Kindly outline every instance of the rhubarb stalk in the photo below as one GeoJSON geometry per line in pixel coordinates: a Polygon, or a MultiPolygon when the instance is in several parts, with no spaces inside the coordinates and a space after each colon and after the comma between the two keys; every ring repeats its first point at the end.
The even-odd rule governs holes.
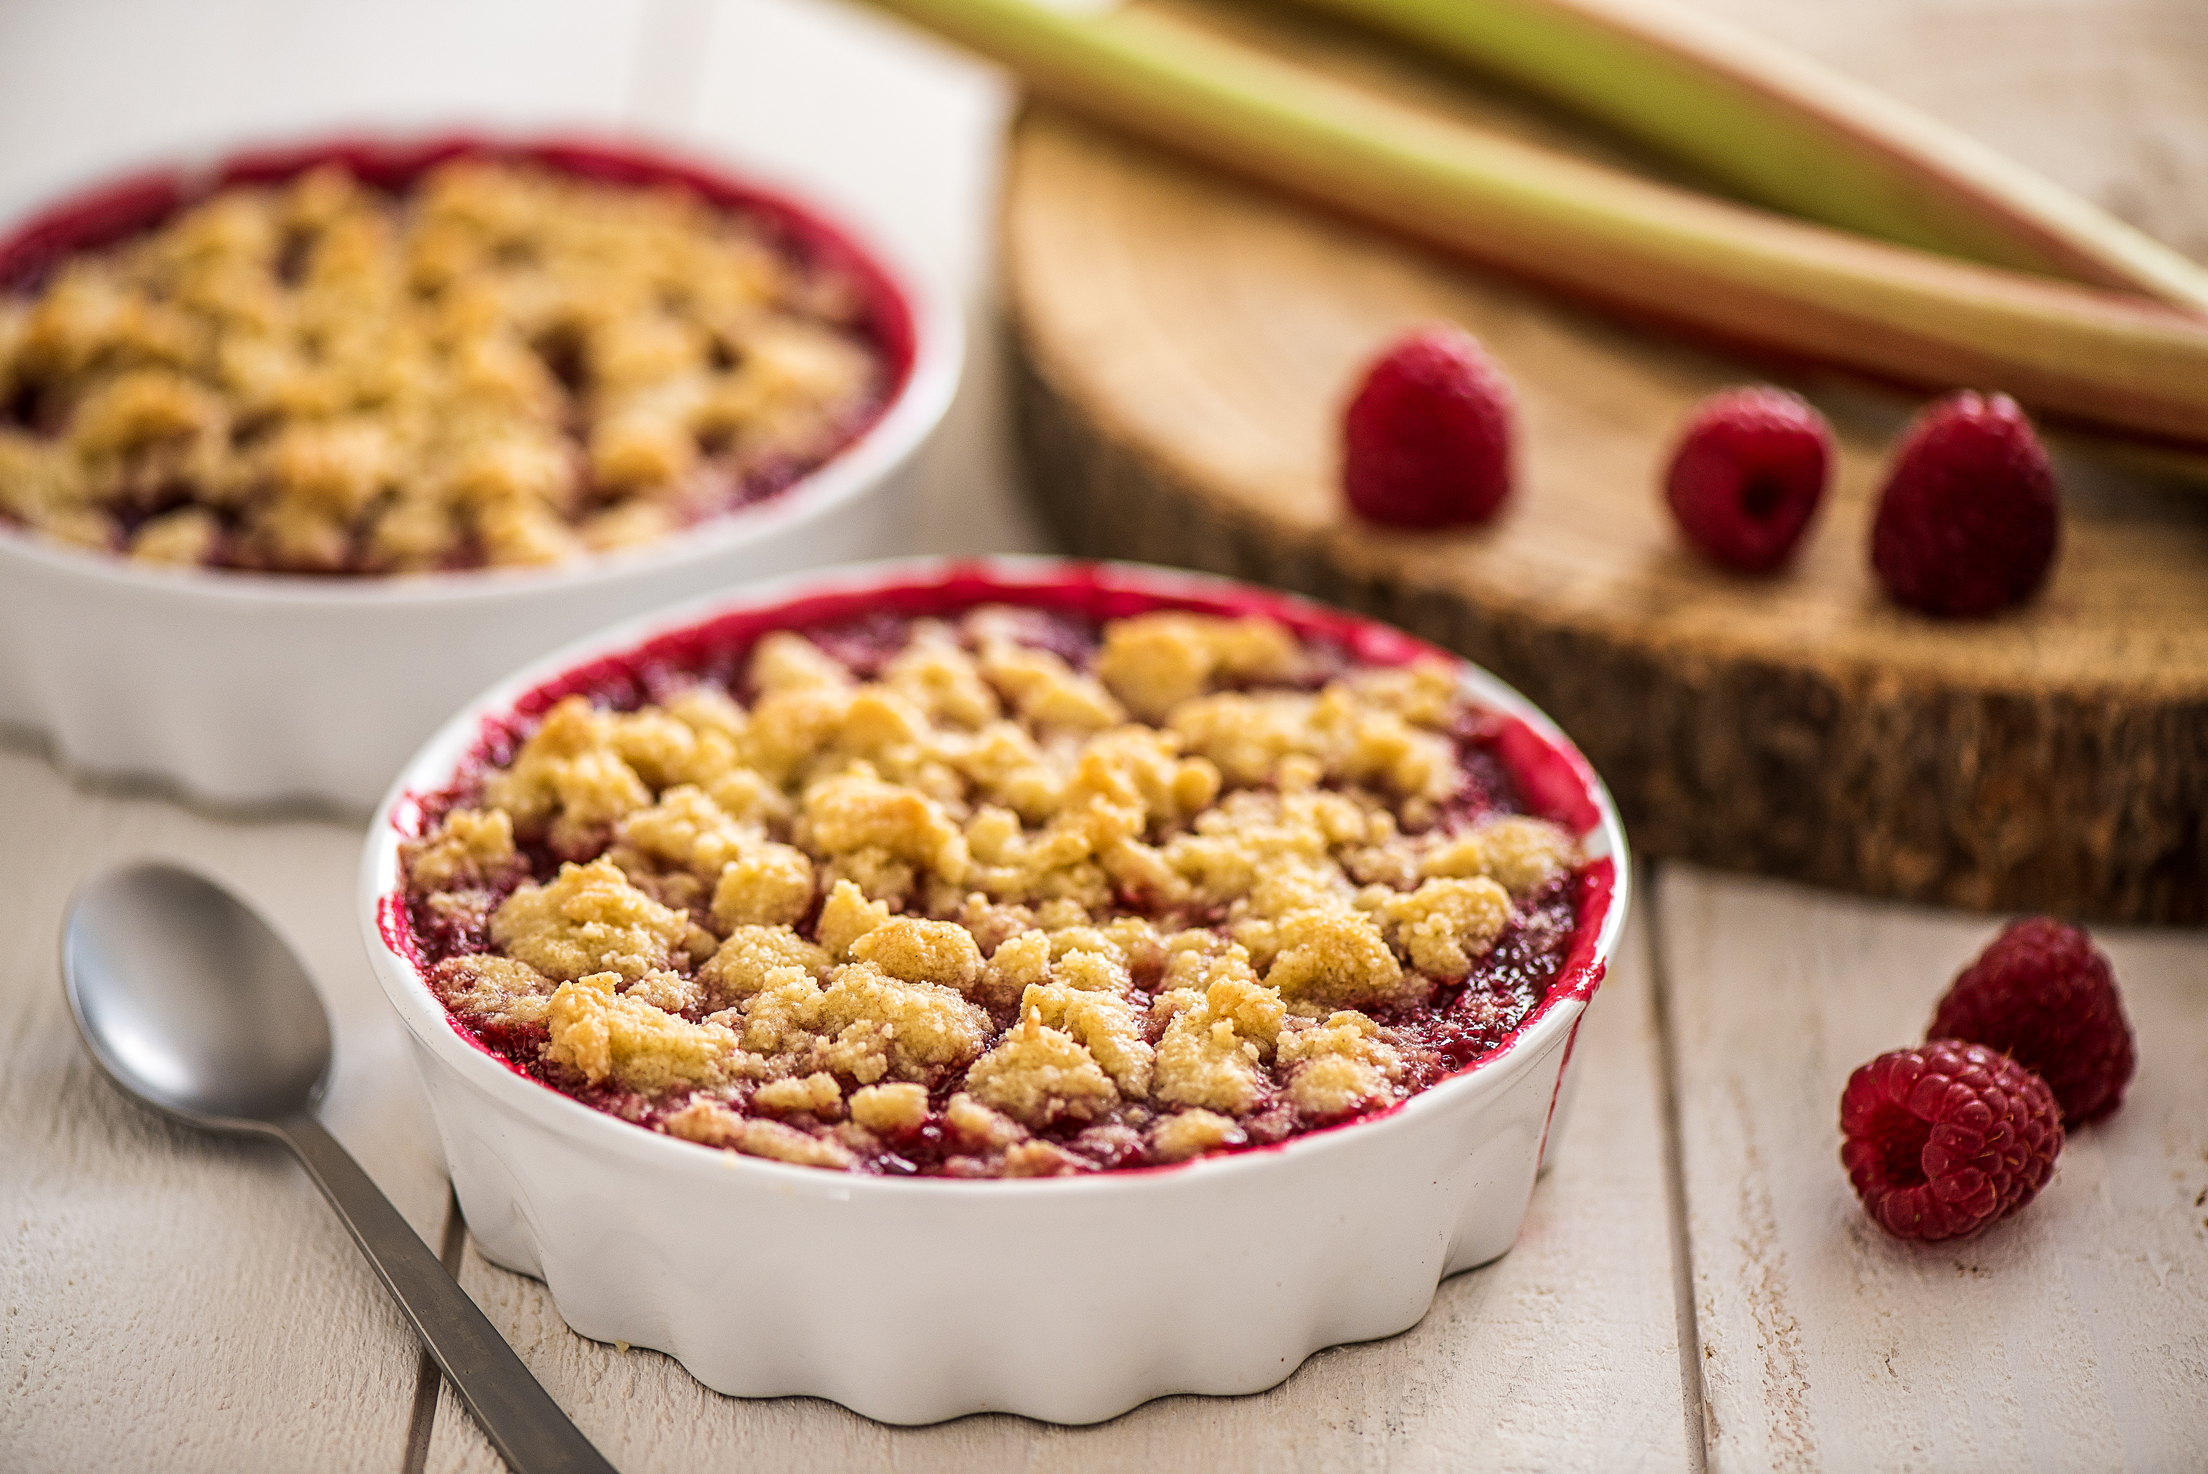
{"type": "Polygon", "coordinates": [[[1926,250],[2144,295],[2208,317],[2208,270],[1961,132],[1876,91],[1707,14],[1660,0],[1299,0],[1495,74],[1554,99],[1694,166],[1753,200],[1802,216],[1926,250]]]}
{"type": "Polygon", "coordinates": [[[2208,326],[2151,302],[1873,240],[1678,189],[1419,110],[1149,10],[1082,18],[1018,0],[870,0],[1010,68],[1043,97],[1162,144],[1534,280],[1700,331],[1931,388],[1999,389],[2046,411],[2118,430],[2184,442],[2208,442],[2208,326]]]}

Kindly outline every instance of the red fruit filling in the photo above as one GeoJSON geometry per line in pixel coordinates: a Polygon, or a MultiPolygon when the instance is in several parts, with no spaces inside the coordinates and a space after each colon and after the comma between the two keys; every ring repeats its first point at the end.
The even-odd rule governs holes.
{"type": "Polygon", "coordinates": [[[995,604],[917,618],[851,603],[834,616],[594,666],[526,698],[451,788],[426,798],[408,844],[394,945],[411,954],[462,1032],[530,1078],[650,1130],[751,1155],[873,1175],[1044,1176],[1163,1163],[1261,1146],[1390,1108],[1491,1052],[1539,1010],[1584,939],[1607,866],[1581,861],[1573,804],[1555,814],[1505,720],[1466,702],[1446,662],[1370,663],[1355,647],[1269,619],[1120,608],[1104,619],[995,604]]]}

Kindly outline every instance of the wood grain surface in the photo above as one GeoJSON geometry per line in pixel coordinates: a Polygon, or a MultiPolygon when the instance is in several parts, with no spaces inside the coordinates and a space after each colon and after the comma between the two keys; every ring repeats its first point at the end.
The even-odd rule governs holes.
{"type": "MultiPolygon", "coordinates": [[[[1003,221],[1023,434],[1034,489],[1077,549],[1258,577],[1381,614],[1481,659],[1551,710],[1597,762],[1645,850],[1955,904],[2177,921],[2208,918],[2208,498],[2074,452],[2063,457],[2068,522],[2052,585],[2029,607],[1990,622],[1935,622],[1896,608],[1878,590],[1865,550],[1884,454],[1914,403],[1863,384],[1786,374],[1833,418],[1841,444],[1831,496],[1791,572],[1765,581],[1718,573],[1682,546],[1656,493],[1678,424],[1703,394],[1775,371],[1613,322],[1043,109],[1026,114],[1013,141],[1003,221]],[[1392,533],[1351,519],[1337,491],[1339,410],[1363,364],[1406,327],[1435,318],[1470,326],[1517,383],[1521,457],[1515,501],[1492,527],[1457,533],[1392,533]]],[[[2152,224],[2194,249],[2208,233],[2208,160],[2191,143],[2208,132],[2208,47],[2172,57],[2169,38],[2201,27],[2185,0],[2075,0],[2037,5],[2020,27],[1988,7],[1881,0],[1864,34],[1956,34],[1972,15],[1987,31],[1962,102],[1926,80],[1937,63],[1904,46],[1928,106],[2056,171],[2119,212],[2153,198],[2152,224]],[[2166,116],[2100,106],[2129,58],[2149,77],[2193,78],[2166,116]],[[2030,44],[2079,43],[2091,88],[2030,44]],[[2095,133],[2097,172],[2051,141],[2073,127],[2095,133]],[[2167,198],[2172,177],[2189,185],[2191,216],[2167,198]]],[[[1354,81],[1619,162],[1632,157],[1513,100],[1440,78],[1347,33],[1258,11],[1170,0],[1176,18],[1264,40],[1354,81]]],[[[1831,42],[1819,6],[1758,7],[1757,23],[1860,63],[1885,59],[1831,42]]]]}
{"type": "Polygon", "coordinates": [[[1940,992],[1997,930],[1988,921],[1667,867],[1655,898],[1668,993],[1695,1310],[1702,1350],[1710,1466],[1721,1471],[1895,1468],[2133,1470],[2197,1469],[2208,1454],[2208,987],[2198,934],[2104,932],[2097,937],[2119,977],[2140,1050],[2136,1081],[2116,1116],[2070,1134],[2051,1182],[2023,1214],[1983,1236],[1948,1245],[1903,1244],[1880,1232],[1860,1209],[1838,1164],[1837,1100],[1851,1070],[1879,1054],[1920,1041],[1940,992]]]}
{"type": "Polygon", "coordinates": [[[162,801],[75,791],[41,756],[0,747],[0,896],[0,1196],[8,1235],[0,1266],[0,1467],[24,1470],[393,1470],[401,1461],[420,1358],[418,1344],[323,1198],[279,1146],[214,1138],[167,1122],[128,1101],[93,1068],[77,1037],[58,981],[57,946],[66,899],[87,877],[139,855],[173,859],[219,877],[259,909],[302,957],[331,1011],[338,1061],[322,1119],[432,1242],[448,1198],[441,1156],[393,1013],[364,961],[347,884],[362,838],[352,827],[317,823],[238,824],[209,819],[162,801]]]}

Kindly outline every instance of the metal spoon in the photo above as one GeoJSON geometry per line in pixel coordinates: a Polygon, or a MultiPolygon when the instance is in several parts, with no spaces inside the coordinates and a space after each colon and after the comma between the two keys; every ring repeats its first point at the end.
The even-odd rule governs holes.
{"type": "Polygon", "coordinates": [[[171,1117],[210,1131],[277,1138],[295,1151],[501,1455],[520,1474],[613,1474],[612,1468],[574,1426],[371,1179],[311,1113],[328,1081],[333,1049],[327,1016],[301,964],[262,919],[219,885],[191,872],[160,863],[142,863],[108,873],[79,891],[65,920],[60,949],[64,987],[78,1027],[97,1065],[124,1092],[171,1117]]]}

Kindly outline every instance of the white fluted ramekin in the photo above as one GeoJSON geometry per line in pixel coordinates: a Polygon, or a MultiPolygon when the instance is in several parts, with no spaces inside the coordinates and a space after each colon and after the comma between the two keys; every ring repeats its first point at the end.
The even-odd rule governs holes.
{"type": "Polygon", "coordinates": [[[399,845],[422,826],[421,797],[446,788],[483,744],[569,691],[596,689],[640,650],[678,666],[701,651],[871,610],[930,614],[985,601],[1035,603],[1111,617],[1163,606],[1265,613],[1344,637],[1361,657],[1390,664],[1430,648],[1384,626],[1250,587],[1160,569],[1029,560],[884,564],[826,572],[650,617],[572,647],[490,690],[448,723],[407,766],[372,826],[361,874],[360,911],[375,970],[408,1029],[468,1226],[492,1261],[544,1280],[567,1323],[586,1337],[666,1350],[709,1387],[738,1396],[818,1395],[887,1423],[925,1423],[992,1409],[1068,1424],[1101,1421],[1158,1395],[1249,1393],[1277,1384],[1319,1348],[1397,1334],[1422,1318],[1442,1277],[1501,1256],[1515,1239],[1551,1131],[1577,1026],[1616,942],[1626,909],[1626,850],[1618,817],[1599,781],[1553,725],[1512,689],[1467,664],[1465,692],[1508,720],[1499,751],[1536,810],[1576,828],[1589,858],[1567,964],[1536,1013],[1485,1059],[1381,1115],[1263,1148],[1166,1167],[1043,1180],[882,1179],[745,1158],[640,1129],[524,1077],[462,1033],[422,980],[400,895],[399,845]]]}
{"type": "Polygon", "coordinates": [[[309,800],[361,813],[373,805],[409,753],[461,702],[525,660],[648,608],[797,569],[895,553],[904,545],[913,458],[949,405],[962,361],[962,321],[949,296],[880,232],[861,233],[787,198],[637,148],[570,141],[515,143],[456,138],[404,145],[349,141],[236,157],[210,170],[151,173],[65,205],[0,238],[0,278],[69,249],[119,238],[230,178],[274,179],[332,157],[400,177],[444,156],[487,151],[615,177],[687,181],[711,199],[752,205],[857,269],[875,294],[876,328],[903,367],[897,390],[873,424],[829,461],[772,497],[650,544],[549,569],[511,569],[346,579],[141,566],[116,556],[63,547],[0,524],[0,723],[43,734],[64,766],[87,774],[153,778],[220,805],[309,800]]]}

